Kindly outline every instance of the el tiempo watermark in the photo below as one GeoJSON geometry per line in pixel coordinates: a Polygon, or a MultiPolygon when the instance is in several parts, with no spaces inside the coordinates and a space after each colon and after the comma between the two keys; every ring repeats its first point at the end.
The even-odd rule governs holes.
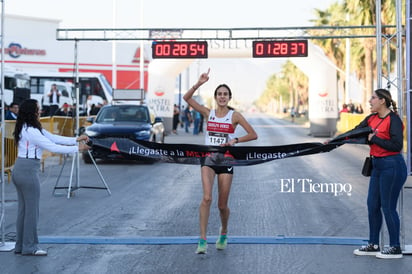
{"type": "Polygon", "coordinates": [[[317,194],[320,193],[333,194],[334,196],[338,196],[346,194],[347,196],[351,196],[352,192],[352,185],[348,183],[342,184],[344,183],[323,183],[315,182],[311,179],[305,178],[289,178],[285,179],[280,179],[280,191],[283,193],[313,193],[317,194]]]}

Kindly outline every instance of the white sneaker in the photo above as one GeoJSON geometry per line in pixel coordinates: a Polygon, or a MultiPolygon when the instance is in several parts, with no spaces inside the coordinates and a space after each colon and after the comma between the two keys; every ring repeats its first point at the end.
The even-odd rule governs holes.
{"type": "Polygon", "coordinates": [[[367,255],[371,255],[376,256],[380,251],[379,245],[369,244],[367,246],[363,246],[358,249],[354,250],[354,255],[362,256],[367,255]]]}
{"type": "Polygon", "coordinates": [[[377,258],[386,259],[391,259],[402,258],[403,256],[402,251],[400,247],[389,247],[376,255],[377,258]]]}
{"type": "Polygon", "coordinates": [[[25,254],[21,254],[24,256],[47,256],[48,252],[47,254],[47,251],[46,251],[39,249],[37,250],[36,250],[31,253],[25,254]]]}

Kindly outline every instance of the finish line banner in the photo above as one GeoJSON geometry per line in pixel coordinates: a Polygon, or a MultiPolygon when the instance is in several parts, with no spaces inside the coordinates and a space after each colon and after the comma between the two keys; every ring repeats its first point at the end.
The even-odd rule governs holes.
{"type": "Polygon", "coordinates": [[[140,160],[144,158],[162,162],[199,165],[203,162],[205,165],[224,166],[243,166],[259,164],[271,161],[293,157],[308,155],[330,151],[346,143],[366,144],[367,136],[371,131],[370,127],[369,128],[355,129],[342,134],[331,140],[326,144],[318,142],[302,143],[278,146],[226,146],[228,147],[182,144],[171,144],[142,141],[137,141],[125,138],[91,138],[92,143],[92,149],[104,149],[113,154],[115,153],[122,154],[124,158],[140,160]]]}

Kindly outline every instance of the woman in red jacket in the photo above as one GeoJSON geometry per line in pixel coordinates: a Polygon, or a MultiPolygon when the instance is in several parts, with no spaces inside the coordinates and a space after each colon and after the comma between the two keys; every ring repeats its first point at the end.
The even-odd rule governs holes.
{"type": "Polygon", "coordinates": [[[403,139],[403,126],[402,121],[396,112],[396,104],[392,99],[389,91],[384,89],[376,89],[369,101],[372,114],[366,117],[357,127],[371,127],[373,131],[368,137],[373,166],[372,173],[370,179],[367,202],[369,225],[369,244],[353,251],[355,255],[373,255],[379,258],[402,258],[402,251],[400,245],[400,220],[396,209],[400,192],[406,180],[407,174],[406,164],[402,155],[403,139]],[[389,248],[381,251],[379,244],[379,237],[383,219],[382,212],[389,232],[389,248]]]}

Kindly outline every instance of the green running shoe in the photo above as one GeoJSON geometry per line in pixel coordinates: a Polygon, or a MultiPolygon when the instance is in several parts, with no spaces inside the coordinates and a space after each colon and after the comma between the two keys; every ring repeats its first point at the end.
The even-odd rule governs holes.
{"type": "Polygon", "coordinates": [[[216,242],[216,249],[220,250],[224,250],[227,246],[227,236],[225,233],[224,235],[220,234],[216,242]]]}
{"type": "Polygon", "coordinates": [[[198,254],[206,254],[207,252],[207,241],[204,239],[199,239],[198,246],[196,252],[198,254]]]}

